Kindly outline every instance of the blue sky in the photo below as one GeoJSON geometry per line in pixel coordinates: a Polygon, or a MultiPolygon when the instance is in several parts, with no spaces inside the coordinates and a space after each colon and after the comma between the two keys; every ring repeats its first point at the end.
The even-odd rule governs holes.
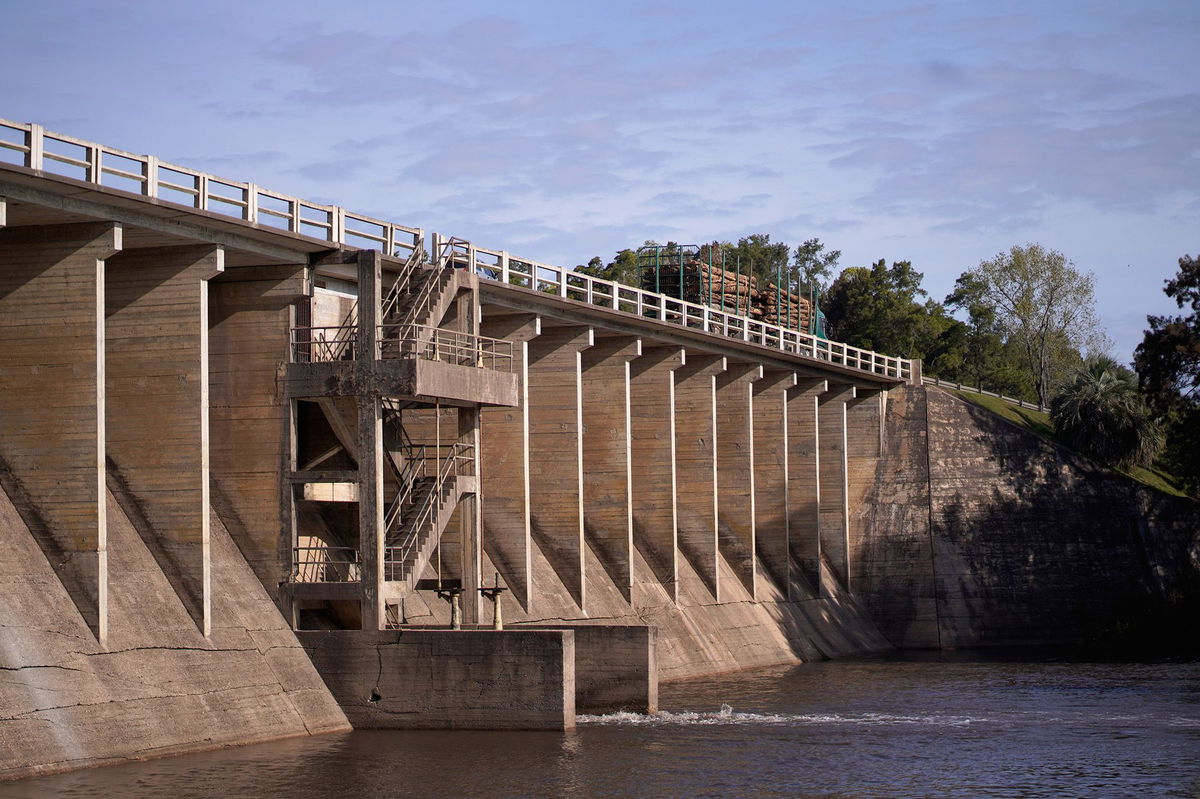
{"type": "Polygon", "coordinates": [[[120,2],[0,1],[0,115],[408,224],[552,263],[574,265],[650,238],[694,243],[762,231],[793,244],[814,236],[843,252],[842,267],[909,258],[939,300],[962,271],[1014,244],[1040,242],[1096,274],[1098,309],[1121,361],[1129,358],[1150,314],[1174,310],[1160,289],[1183,255],[1200,251],[1200,2],[887,3],[725,2],[120,2]]]}

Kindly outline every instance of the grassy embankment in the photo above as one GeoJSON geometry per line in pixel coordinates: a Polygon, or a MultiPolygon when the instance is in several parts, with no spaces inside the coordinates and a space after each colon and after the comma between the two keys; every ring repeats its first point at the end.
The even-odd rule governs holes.
{"type": "MultiPolygon", "coordinates": [[[[1055,444],[1066,446],[1056,436],[1047,413],[1028,408],[1021,408],[995,397],[945,389],[965,400],[991,411],[1055,444]]],[[[1153,466],[1149,468],[1136,467],[1130,470],[1116,470],[1135,480],[1169,494],[1182,497],[1188,496],[1178,485],[1178,481],[1170,474],[1153,466]]]]}

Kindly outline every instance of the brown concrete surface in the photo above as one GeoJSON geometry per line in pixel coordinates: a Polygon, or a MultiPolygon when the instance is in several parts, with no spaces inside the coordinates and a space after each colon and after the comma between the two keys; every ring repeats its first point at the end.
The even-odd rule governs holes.
{"type": "Polygon", "coordinates": [[[122,228],[110,223],[0,228],[0,372],[4,378],[0,399],[0,456],[10,490],[20,487],[16,501],[34,505],[46,524],[37,530],[39,542],[96,639],[103,642],[107,636],[108,598],[107,537],[103,508],[105,487],[104,312],[104,261],[122,249],[122,228]]]}
{"type": "Polygon", "coordinates": [[[860,551],[855,558],[856,590],[893,644],[910,647],[953,647],[1028,644],[1070,644],[1110,626],[1129,612],[1178,588],[1189,560],[1200,556],[1200,503],[1166,495],[1105,469],[938,388],[907,388],[889,393],[888,433],[875,484],[855,516],[860,551]]]}
{"type": "Polygon", "coordinates": [[[114,498],[107,497],[111,579],[108,647],[99,646],[6,494],[0,491],[0,536],[6,552],[0,563],[0,663],[0,779],[280,738],[349,729],[347,722],[287,624],[215,516],[210,534],[214,580],[221,589],[213,595],[213,633],[206,640],[114,498]]]}
{"type": "Polygon", "coordinates": [[[403,629],[382,631],[302,631],[297,634],[320,674],[355,728],[455,729],[573,729],[575,716],[574,637],[570,630],[456,630],[403,629]]]}

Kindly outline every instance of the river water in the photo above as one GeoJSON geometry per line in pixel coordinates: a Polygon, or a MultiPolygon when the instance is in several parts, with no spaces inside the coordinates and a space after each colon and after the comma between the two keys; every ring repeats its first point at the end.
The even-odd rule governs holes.
{"type": "Polygon", "coordinates": [[[583,718],[571,733],[360,732],[279,742],[0,784],[2,797],[102,797],[157,798],[260,797],[267,799],[373,799],[377,797],[883,797],[1179,797],[1200,798],[1200,661],[1141,664],[1019,660],[962,653],[954,656],[907,656],[811,664],[662,686],[658,716],[623,714],[583,718]]]}

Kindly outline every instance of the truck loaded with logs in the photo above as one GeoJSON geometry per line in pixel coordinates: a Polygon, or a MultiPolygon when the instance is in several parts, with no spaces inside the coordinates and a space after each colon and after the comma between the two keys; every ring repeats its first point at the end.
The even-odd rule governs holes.
{"type": "Polygon", "coordinates": [[[815,290],[799,293],[770,281],[761,281],[751,273],[751,265],[727,261],[723,247],[669,244],[643,246],[637,250],[641,289],[749,317],[756,320],[825,337],[824,316],[817,305],[815,290]]]}

